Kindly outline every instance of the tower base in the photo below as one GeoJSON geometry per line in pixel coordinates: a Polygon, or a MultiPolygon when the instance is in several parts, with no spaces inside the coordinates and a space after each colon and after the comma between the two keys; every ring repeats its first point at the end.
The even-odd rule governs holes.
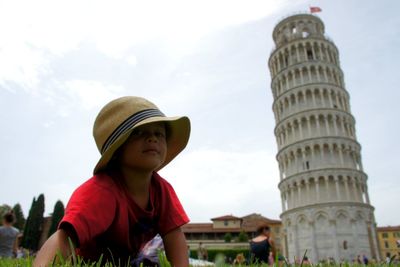
{"type": "Polygon", "coordinates": [[[284,225],[285,232],[284,245],[289,262],[301,261],[305,253],[308,258],[314,263],[322,261],[351,262],[356,259],[359,255],[362,260],[363,254],[370,259],[380,260],[377,242],[375,224],[373,213],[373,207],[367,204],[361,204],[344,202],[342,203],[329,203],[307,206],[290,210],[281,214],[281,218],[284,225]]]}

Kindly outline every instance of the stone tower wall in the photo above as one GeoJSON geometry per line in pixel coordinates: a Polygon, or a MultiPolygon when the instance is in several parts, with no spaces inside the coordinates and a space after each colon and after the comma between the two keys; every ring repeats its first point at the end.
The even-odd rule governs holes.
{"type": "Polygon", "coordinates": [[[273,38],[276,46],[269,59],[269,67],[272,79],[271,86],[274,99],[273,108],[276,122],[275,133],[278,149],[277,159],[280,172],[280,188],[283,211],[281,215],[285,230],[285,251],[289,259],[300,258],[307,249],[307,256],[315,262],[333,257],[336,261],[353,259],[358,255],[366,254],[369,258],[379,258],[373,209],[370,203],[367,185],[367,176],[364,172],[361,159],[361,147],[357,140],[355,130],[355,120],[350,110],[349,95],[345,88],[344,77],[339,60],[339,52],[335,44],[324,35],[324,24],[318,17],[308,14],[300,14],[283,19],[274,29],[273,38]]]}

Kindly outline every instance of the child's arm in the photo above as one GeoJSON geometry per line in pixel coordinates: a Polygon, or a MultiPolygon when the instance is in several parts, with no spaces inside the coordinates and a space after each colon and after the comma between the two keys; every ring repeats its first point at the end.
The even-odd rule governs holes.
{"type": "Polygon", "coordinates": [[[63,258],[66,259],[71,255],[71,252],[67,233],[63,229],[59,229],[47,240],[41,248],[36,257],[33,263],[33,267],[42,267],[47,266],[52,263],[54,259],[57,255],[58,251],[63,258]]]}
{"type": "Polygon", "coordinates": [[[187,251],[187,246],[185,236],[180,227],[168,233],[163,237],[163,241],[166,253],[166,255],[172,266],[177,267],[185,267],[189,266],[188,256],[187,251]]]}

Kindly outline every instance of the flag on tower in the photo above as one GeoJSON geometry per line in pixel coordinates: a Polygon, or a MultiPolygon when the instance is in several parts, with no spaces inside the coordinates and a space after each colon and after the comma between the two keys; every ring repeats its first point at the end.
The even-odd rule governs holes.
{"type": "Polygon", "coordinates": [[[319,7],[310,7],[310,12],[313,13],[322,12],[322,9],[319,7]]]}

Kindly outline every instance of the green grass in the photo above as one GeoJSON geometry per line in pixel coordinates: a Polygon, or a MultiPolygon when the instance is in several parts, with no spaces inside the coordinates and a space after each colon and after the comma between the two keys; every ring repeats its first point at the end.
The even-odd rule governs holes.
{"type": "MultiPolygon", "coordinates": [[[[102,266],[109,267],[122,267],[117,264],[110,263],[102,263],[101,260],[97,262],[88,264],[83,263],[78,257],[75,262],[71,261],[62,261],[52,266],[67,267],[98,267],[102,266]]],[[[33,258],[24,258],[22,259],[0,259],[0,267],[32,267],[33,258]]],[[[341,267],[365,267],[365,265],[359,264],[334,264],[320,263],[311,265],[313,267],[332,267],[336,266],[341,267]]],[[[400,264],[395,264],[391,263],[389,264],[370,264],[367,266],[374,267],[399,267],[400,264]]],[[[170,263],[166,259],[163,255],[160,259],[160,267],[171,267],[170,263]]],[[[304,267],[307,265],[299,264],[296,265],[284,263],[280,266],[285,267],[304,267]]],[[[217,263],[216,266],[219,267],[225,267],[232,266],[224,263],[217,263]]],[[[269,265],[247,265],[253,267],[266,267],[269,265]]],[[[274,266],[278,266],[278,264],[274,264],[274,266]]],[[[240,266],[239,264],[234,266],[240,266]]]]}
{"type": "MultiPolygon", "coordinates": [[[[64,260],[61,255],[57,255],[59,259],[58,263],[53,263],[52,266],[63,267],[126,267],[114,262],[103,262],[102,258],[99,259],[99,261],[90,263],[84,263],[82,259],[74,253],[68,260],[64,260]]],[[[298,264],[290,264],[287,262],[280,262],[276,259],[273,267],[337,267],[367,267],[363,264],[354,264],[350,263],[334,264],[323,263],[313,264],[304,264],[303,260],[298,264]]],[[[25,258],[18,259],[4,258],[0,258],[0,267],[31,267],[33,262],[34,257],[29,257],[25,258]]],[[[393,256],[388,264],[368,264],[369,267],[400,267],[400,263],[394,263],[395,256],[393,256]]],[[[172,267],[168,261],[164,253],[160,252],[159,251],[158,256],[160,264],[160,267],[172,267]]],[[[226,264],[224,261],[225,256],[221,254],[216,257],[215,267],[227,267],[233,265],[226,264]]],[[[235,265],[233,266],[265,267],[270,266],[266,264],[260,265],[256,265],[235,265]]],[[[307,250],[304,254],[303,259],[306,256],[307,250]]]]}

